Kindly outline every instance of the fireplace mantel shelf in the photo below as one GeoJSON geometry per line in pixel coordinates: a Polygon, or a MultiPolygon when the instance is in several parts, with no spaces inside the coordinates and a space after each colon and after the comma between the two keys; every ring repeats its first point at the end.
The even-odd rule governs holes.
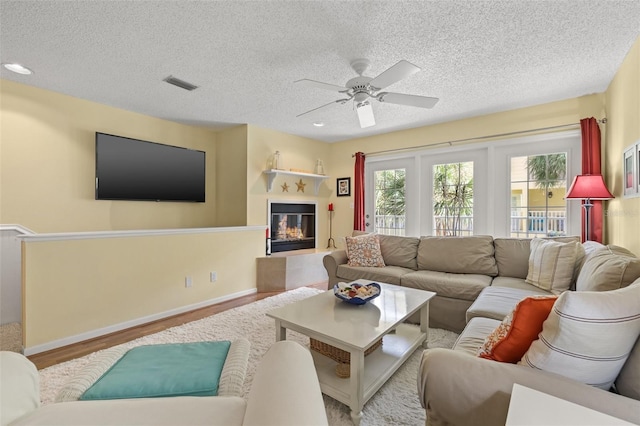
{"type": "Polygon", "coordinates": [[[329,178],[329,176],[299,172],[290,171],[277,169],[264,170],[263,172],[267,177],[267,192],[272,192],[273,186],[273,182],[275,178],[278,174],[282,175],[286,175],[297,176],[303,178],[309,178],[314,180],[315,195],[318,195],[320,185],[322,181],[329,178]]]}

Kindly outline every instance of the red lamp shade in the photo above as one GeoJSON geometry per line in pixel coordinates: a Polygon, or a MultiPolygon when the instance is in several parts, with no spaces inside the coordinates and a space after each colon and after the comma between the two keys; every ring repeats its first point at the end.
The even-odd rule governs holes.
{"type": "Polygon", "coordinates": [[[603,200],[607,200],[615,198],[607,188],[602,175],[597,175],[578,175],[576,176],[565,197],[567,199],[580,199],[603,200]]]}

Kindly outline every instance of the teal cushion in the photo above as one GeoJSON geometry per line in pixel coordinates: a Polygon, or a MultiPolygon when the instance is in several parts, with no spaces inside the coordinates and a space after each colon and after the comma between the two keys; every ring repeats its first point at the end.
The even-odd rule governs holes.
{"type": "Polygon", "coordinates": [[[217,395],[220,376],[230,345],[229,341],[205,342],[140,346],[132,349],[126,353],[81,396],[80,400],[140,398],[176,396],[213,396],[217,395]]]}

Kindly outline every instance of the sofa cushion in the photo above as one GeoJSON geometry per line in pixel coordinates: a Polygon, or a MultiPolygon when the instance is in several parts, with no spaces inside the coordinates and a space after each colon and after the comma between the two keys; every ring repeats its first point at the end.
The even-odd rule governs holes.
{"type": "Polygon", "coordinates": [[[420,238],[412,237],[385,235],[379,234],[378,237],[382,256],[386,265],[397,266],[417,270],[417,255],[420,238]]]}
{"type": "Polygon", "coordinates": [[[477,317],[471,320],[460,334],[453,346],[454,350],[465,352],[475,357],[479,349],[483,344],[486,337],[488,335],[500,324],[499,320],[477,317]]]}
{"type": "Polygon", "coordinates": [[[578,252],[579,243],[575,242],[569,242],[565,243],[543,239],[533,239],[530,243],[530,251],[528,273],[525,282],[556,294],[558,294],[569,289],[573,278],[578,252]]]}
{"type": "Polygon", "coordinates": [[[424,270],[464,274],[479,274],[491,276],[497,276],[498,270],[494,255],[493,237],[489,236],[443,237],[421,237],[418,252],[417,262],[419,270],[424,270]]]}
{"type": "Polygon", "coordinates": [[[57,425],[103,425],[139,425],[172,426],[185,424],[215,426],[242,425],[247,404],[242,397],[184,397],[151,398],[115,400],[79,401],[50,404],[42,407],[30,415],[23,417],[11,426],[36,425],[46,426],[57,425]]]}
{"type": "Polygon", "coordinates": [[[468,274],[454,274],[442,272],[421,270],[417,271],[413,271],[402,276],[400,285],[434,292],[439,296],[471,301],[475,300],[483,289],[491,285],[491,277],[486,275],[468,274]]]}
{"type": "Polygon", "coordinates": [[[587,256],[582,266],[576,282],[576,290],[581,291],[603,291],[614,290],[628,285],[635,280],[640,277],[640,260],[627,250],[616,246],[608,246],[587,256]]]}
{"type": "Polygon", "coordinates": [[[373,234],[371,235],[365,235],[354,237],[345,237],[346,243],[346,249],[349,266],[372,267],[383,267],[385,264],[381,253],[378,235],[373,234]]]}
{"type": "Polygon", "coordinates": [[[0,351],[0,371],[1,375],[0,386],[0,425],[7,425],[29,413],[36,411],[40,405],[40,398],[39,375],[38,371],[33,363],[23,355],[14,352],[6,351],[0,351]]]}
{"type": "Polygon", "coordinates": [[[533,341],[537,339],[539,334],[542,330],[542,325],[548,316],[558,296],[529,296],[518,302],[513,310],[507,315],[493,332],[487,336],[482,346],[478,352],[478,356],[500,362],[517,363],[527,351],[533,341]]]}
{"type": "Polygon", "coordinates": [[[519,363],[530,367],[563,375],[578,381],[608,390],[618,375],[631,351],[640,333],[640,283],[620,289],[604,292],[565,292],[560,295],[544,324],[538,340],[534,341],[519,363]]]}
{"type": "MultiPolygon", "coordinates": [[[[532,286],[527,285],[531,290],[517,288],[495,287],[493,284],[489,287],[483,289],[466,313],[466,321],[468,322],[475,317],[483,317],[495,319],[501,321],[513,310],[520,301],[529,296],[541,295],[543,296],[551,294],[532,286]]],[[[494,281],[498,278],[497,276],[494,281]]]]}
{"type": "Polygon", "coordinates": [[[120,399],[179,396],[213,396],[217,395],[220,376],[231,344],[231,341],[203,342],[146,345],[132,348],[126,353],[79,398],[83,400],[120,399]]]}
{"type": "MultiPolygon", "coordinates": [[[[519,278],[526,279],[528,272],[530,249],[530,244],[531,238],[495,238],[494,241],[496,262],[499,276],[519,278]]],[[[545,238],[553,241],[564,242],[570,242],[574,241],[579,242],[579,237],[554,237],[550,238],[545,238]]]]}
{"type": "Polygon", "coordinates": [[[627,397],[635,399],[640,401],[640,336],[636,342],[629,356],[615,382],[617,392],[627,397]]]}
{"type": "Polygon", "coordinates": [[[547,295],[552,293],[548,291],[532,285],[527,283],[526,283],[525,279],[519,278],[497,276],[493,279],[491,287],[501,287],[511,289],[515,289],[524,290],[532,294],[545,294],[547,295]]]}
{"type": "Polygon", "coordinates": [[[528,266],[530,251],[530,243],[531,239],[527,238],[494,238],[495,256],[499,276],[519,278],[525,279],[528,272],[528,266]]]}
{"type": "Polygon", "coordinates": [[[345,264],[337,266],[337,278],[347,281],[353,281],[359,279],[365,279],[373,281],[398,285],[401,285],[401,277],[408,273],[413,272],[413,270],[396,266],[374,267],[351,267],[345,264]]]}

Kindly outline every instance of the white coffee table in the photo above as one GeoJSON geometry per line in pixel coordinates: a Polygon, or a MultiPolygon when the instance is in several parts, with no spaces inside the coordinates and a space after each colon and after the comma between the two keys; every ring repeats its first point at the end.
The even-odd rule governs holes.
{"type": "MultiPolygon", "coordinates": [[[[335,372],[336,362],[312,350],[322,392],[350,407],[352,420],[356,426],[360,423],[363,406],[410,356],[419,347],[426,346],[428,334],[429,301],[436,293],[381,283],[381,295],[364,305],[352,305],[337,299],[332,290],[268,312],[267,316],[275,319],[277,341],[286,339],[286,330],[290,329],[350,353],[350,378],[338,378],[335,372]],[[420,326],[403,324],[406,319],[419,310],[420,326]],[[382,338],[384,344],[365,358],[365,351],[382,338]]],[[[372,281],[358,280],[354,282],[367,284],[372,281]]]]}

